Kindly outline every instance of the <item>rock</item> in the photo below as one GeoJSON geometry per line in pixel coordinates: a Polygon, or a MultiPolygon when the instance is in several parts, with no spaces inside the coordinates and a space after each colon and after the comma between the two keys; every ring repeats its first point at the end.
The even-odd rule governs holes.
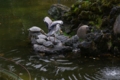
{"type": "Polygon", "coordinates": [[[43,34],[41,33],[42,29],[38,27],[34,26],[30,28],[29,29],[29,30],[31,42],[33,46],[34,51],[42,53],[51,54],[58,54],[70,52],[72,51],[72,47],[68,46],[64,46],[63,43],[65,41],[69,38],[68,37],[63,35],[57,35],[54,37],[50,36],[46,36],[46,34],[43,34]]]}
{"type": "Polygon", "coordinates": [[[61,42],[59,42],[55,44],[54,47],[62,47],[63,45],[63,43],[61,42]]]}
{"type": "Polygon", "coordinates": [[[95,55],[93,54],[98,55],[96,50],[96,46],[95,46],[93,41],[88,41],[90,42],[86,41],[82,41],[79,45],[81,55],[88,56],[90,56],[93,55],[91,56],[95,55]]]}
{"type": "Polygon", "coordinates": [[[88,41],[94,40],[96,33],[88,33],[87,35],[86,33],[86,37],[85,40],[88,41]]]}
{"type": "Polygon", "coordinates": [[[94,38],[94,41],[96,44],[99,43],[103,36],[103,34],[101,33],[97,33],[94,38]]]}
{"type": "Polygon", "coordinates": [[[87,42],[88,41],[84,41],[80,43],[79,47],[82,48],[86,49],[91,48],[92,42],[93,41],[87,42]]]}
{"type": "Polygon", "coordinates": [[[63,43],[69,39],[69,37],[64,35],[60,35],[55,37],[63,43]]]}
{"type": "Polygon", "coordinates": [[[37,36],[37,38],[42,39],[47,39],[47,36],[42,34],[41,34],[37,36]]]}
{"type": "Polygon", "coordinates": [[[43,34],[45,35],[46,33],[40,28],[36,26],[34,26],[28,29],[29,33],[29,37],[32,38],[32,41],[34,37],[36,39],[38,36],[38,35],[43,34]]]}
{"type": "Polygon", "coordinates": [[[34,26],[28,29],[29,30],[29,34],[30,32],[35,33],[39,32],[43,34],[46,34],[42,29],[36,26],[34,26]]]}
{"type": "Polygon", "coordinates": [[[67,40],[65,41],[64,45],[68,46],[72,46],[79,41],[79,37],[76,35],[73,36],[67,40]]]}
{"type": "Polygon", "coordinates": [[[36,44],[35,45],[34,43],[33,48],[36,52],[44,52],[50,50],[48,48],[42,45],[36,44]]]}
{"type": "Polygon", "coordinates": [[[73,4],[68,12],[64,14],[63,19],[65,20],[62,20],[66,23],[67,21],[67,24],[73,25],[72,29],[71,26],[66,26],[71,28],[68,28],[64,31],[70,32],[74,32],[73,30],[78,28],[79,24],[93,25],[91,26],[96,25],[98,29],[103,28],[108,28],[113,29],[113,24],[116,18],[116,15],[120,14],[120,0],[110,0],[109,3],[105,0],[88,0],[90,1],[86,0],[88,1],[84,0],[80,0],[80,2],[77,2],[73,4]]]}
{"type": "Polygon", "coordinates": [[[29,33],[29,37],[31,41],[32,44],[36,44],[37,43],[36,39],[41,38],[45,38],[46,33],[40,28],[36,26],[34,26],[28,29],[29,33]]]}
{"type": "Polygon", "coordinates": [[[49,36],[51,37],[47,37],[47,40],[53,42],[53,43],[57,43],[62,42],[60,40],[55,37],[49,36]]]}
{"type": "Polygon", "coordinates": [[[73,43],[75,43],[79,41],[79,37],[76,35],[75,35],[70,38],[73,43]]]}
{"type": "Polygon", "coordinates": [[[34,26],[28,29],[28,30],[32,32],[40,32],[42,29],[36,26],[34,26]]]}
{"type": "Polygon", "coordinates": [[[54,47],[54,44],[50,41],[47,41],[43,42],[43,45],[46,47],[50,48],[54,47]]]}
{"type": "Polygon", "coordinates": [[[119,15],[120,13],[120,6],[114,6],[111,10],[109,16],[110,14],[110,18],[112,18],[116,15],[119,15]]]}
{"type": "Polygon", "coordinates": [[[41,38],[37,39],[36,38],[36,42],[41,45],[47,41],[44,39],[39,39],[41,38]]]}
{"type": "Polygon", "coordinates": [[[34,44],[33,47],[33,49],[37,52],[49,54],[62,54],[67,52],[71,52],[72,50],[72,48],[68,46],[57,46],[53,48],[49,48],[42,45],[34,44]]]}
{"type": "Polygon", "coordinates": [[[49,15],[55,19],[61,19],[61,17],[62,17],[64,13],[68,12],[70,9],[70,8],[64,5],[60,4],[53,4],[49,10],[48,11],[49,15]]]}
{"type": "Polygon", "coordinates": [[[60,54],[67,53],[72,51],[72,47],[68,46],[57,46],[53,48],[53,51],[58,54],[60,54]]]}
{"type": "Polygon", "coordinates": [[[73,48],[75,48],[75,49],[79,48],[79,46],[81,42],[79,41],[73,44],[73,48]]]}
{"type": "Polygon", "coordinates": [[[37,42],[35,38],[36,37],[30,37],[31,44],[36,44],[37,42]]]}
{"type": "Polygon", "coordinates": [[[116,34],[120,34],[120,14],[119,14],[115,21],[113,29],[115,35],[116,34]]]}
{"type": "Polygon", "coordinates": [[[81,25],[77,31],[77,36],[81,39],[85,39],[87,32],[88,25],[83,25],[82,27],[81,25]]]}

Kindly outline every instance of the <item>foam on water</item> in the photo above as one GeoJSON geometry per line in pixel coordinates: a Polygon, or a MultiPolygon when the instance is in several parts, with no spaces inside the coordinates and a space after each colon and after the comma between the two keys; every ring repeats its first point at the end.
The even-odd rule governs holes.
{"type": "Polygon", "coordinates": [[[102,76],[107,79],[120,79],[120,68],[114,67],[108,67],[101,70],[101,72],[102,76]]]}

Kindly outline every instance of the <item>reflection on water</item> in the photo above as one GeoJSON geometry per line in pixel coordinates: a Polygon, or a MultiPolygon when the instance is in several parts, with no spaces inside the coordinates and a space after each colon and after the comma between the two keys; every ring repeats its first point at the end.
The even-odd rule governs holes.
{"type": "MultiPolygon", "coordinates": [[[[10,60],[8,60],[1,58],[0,59],[0,68],[3,68],[8,71],[16,74],[22,78],[24,80],[29,80],[29,75],[27,71],[21,66],[23,66],[29,71],[32,78],[32,80],[107,80],[118,79],[120,78],[119,67],[120,67],[119,63],[119,59],[113,62],[112,63],[113,59],[104,60],[102,59],[92,58],[94,59],[88,58],[82,59],[71,59],[55,57],[47,57],[49,56],[43,57],[39,57],[33,53],[31,46],[28,41],[28,33],[27,29],[32,26],[38,26],[45,30],[47,32],[46,27],[43,21],[43,19],[47,14],[48,16],[47,11],[53,3],[57,3],[57,0],[9,0],[0,0],[0,56],[6,57],[10,60]]],[[[61,0],[61,3],[69,6],[75,2],[77,0],[61,0]]],[[[0,80],[4,78],[0,76],[0,80]]]]}
{"type": "MultiPolygon", "coordinates": [[[[29,70],[30,74],[32,78],[32,80],[58,80],[56,79],[63,80],[119,80],[120,78],[120,64],[116,65],[114,65],[111,63],[112,60],[107,59],[110,61],[108,64],[108,61],[105,61],[101,59],[97,60],[89,58],[82,58],[78,60],[72,59],[60,58],[46,57],[42,57],[42,58],[35,55],[29,55],[31,56],[27,56],[27,58],[19,57],[15,57],[9,60],[5,60],[1,58],[0,59],[0,64],[2,61],[1,67],[7,70],[19,75],[19,77],[23,78],[24,80],[28,80],[29,76],[29,75],[26,70],[22,67],[17,64],[21,64],[22,65],[29,70]]],[[[120,60],[117,60],[117,64],[119,61],[120,60]]]]}

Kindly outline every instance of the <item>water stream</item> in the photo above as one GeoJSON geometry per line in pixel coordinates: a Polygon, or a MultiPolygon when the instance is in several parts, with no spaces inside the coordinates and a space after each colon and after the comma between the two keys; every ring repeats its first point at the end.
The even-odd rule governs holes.
{"type": "MultiPolygon", "coordinates": [[[[9,80],[6,78],[3,79],[3,74],[10,74],[12,73],[16,75],[24,80],[30,80],[30,76],[31,76],[31,80],[120,80],[120,66],[119,61],[120,63],[120,58],[113,57],[107,58],[101,58],[87,57],[76,59],[70,59],[65,57],[47,56],[43,57],[39,57],[35,54],[34,53],[28,39],[28,33],[27,29],[35,25],[40,27],[46,31],[47,31],[46,27],[43,21],[43,18],[48,15],[47,11],[53,3],[58,3],[57,0],[8,0],[0,0],[0,70],[4,69],[6,70],[2,72],[2,75],[0,71],[0,80],[2,79],[5,80],[9,80]],[[29,72],[26,71],[28,70],[29,72]]],[[[61,0],[60,2],[65,5],[69,6],[75,2],[77,0],[61,0]]]]}

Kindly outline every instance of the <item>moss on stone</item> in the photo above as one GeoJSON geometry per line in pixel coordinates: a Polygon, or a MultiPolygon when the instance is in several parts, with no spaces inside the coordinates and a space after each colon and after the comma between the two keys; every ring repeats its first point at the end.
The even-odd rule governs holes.
{"type": "Polygon", "coordinates": [[[74,24],[76,25],[71,28],[73,29],[78,28],[78,25],[81,24],[95,25],[96,27],[96,25],[100,27],[98,28],[104,28],[109,26],[110,20],[110,16],[113,20],[114,16],[111,17],[110,13],[111,13],[112,8],[116,6],[120,6],[120,0],[84,0],[80,2],[77,2],[71,6],[71,7],[70,11],[65,14],[64,14],[63,18],[65,22],[66,21],[69,23],[74,24]]]}

